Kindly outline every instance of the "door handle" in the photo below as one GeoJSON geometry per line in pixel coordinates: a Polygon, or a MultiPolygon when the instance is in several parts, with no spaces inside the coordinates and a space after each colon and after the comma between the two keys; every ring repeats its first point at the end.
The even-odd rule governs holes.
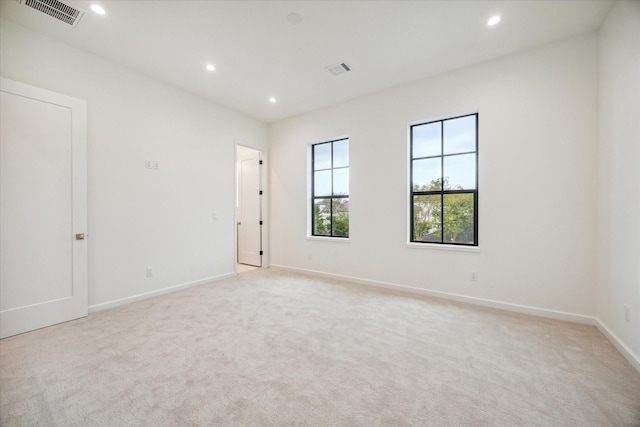
{"type": "Polygon", "coordinates": [[[241,225],[241,221],[237,221],[237,225],[241,225]]]}
{"type": "Polygon", "coordinates": [[[75,239],[78,240],[84,240],[85,238],[85,234],[83,233],[79,233],[75,234],[75,239]]]}

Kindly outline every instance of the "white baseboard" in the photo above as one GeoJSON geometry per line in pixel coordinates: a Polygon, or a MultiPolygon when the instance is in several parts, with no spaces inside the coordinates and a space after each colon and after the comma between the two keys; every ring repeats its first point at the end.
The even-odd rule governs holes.
{"type": "Polygon", "coordinates": [[[625,344],[598,318],[594,316],[594,323],[598,329],[616,348],[629,362],[639,373],[640,371],[640,357],[637,355],[625,344]]]}
{"type": "Polygon", "coordinates": [[[270,264],[271,268],[317,276],[332,279],[340,280],[403,292],[457,301],[471,304],[541,317],[567,321],[584,324],[595,325],[594,318],[589,316],[552,310],[497,301],[474,297],[413,287],[391,283],[359,278],[292,267],[270,264]]]}
{"type": "Polygon", "coordinates": [[[88,307],[89,314],[100,311],[120,306],[134,302],[177,291],[200,285],[217,281],[236,276],[235,272],[214,276],[206,278],[157,290],[120,299],[104,303],[96,304],[88,307]]]}

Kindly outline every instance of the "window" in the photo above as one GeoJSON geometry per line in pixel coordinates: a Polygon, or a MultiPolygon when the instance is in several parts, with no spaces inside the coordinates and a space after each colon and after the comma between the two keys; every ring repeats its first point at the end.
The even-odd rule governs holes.
{"type": "Polygon", "coordinates": [[[477,176],[478,154],[478,113],[410,126],[410,242],[478,246],[478,193],[477,176]]]}
{"type": "Polygon", "coordinates": [[[341,139],[312,145],[312,219],[312,236],[336,237],[345,238],[349,236],[349,139],[341,139]]]}

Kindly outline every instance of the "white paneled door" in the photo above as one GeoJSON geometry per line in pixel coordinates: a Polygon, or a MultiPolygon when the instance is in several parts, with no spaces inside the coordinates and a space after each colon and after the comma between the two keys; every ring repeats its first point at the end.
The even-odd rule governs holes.
{"type": "Polygon", "coordinates": [[[0,77],[0,338],[17,334],[85,316],[88,312],[87,254],[86,163],[86,102],[0,77]]]}
{"type": "Polygon", "coordinates": [[[238,208],[238,263],[251,265],[260,267],[262,258],[261,213],[261,199],[260,192],[261,188],[260,175],[260,152],[246,149],[239,151],[238,158],[239,199],[238,208]]]}

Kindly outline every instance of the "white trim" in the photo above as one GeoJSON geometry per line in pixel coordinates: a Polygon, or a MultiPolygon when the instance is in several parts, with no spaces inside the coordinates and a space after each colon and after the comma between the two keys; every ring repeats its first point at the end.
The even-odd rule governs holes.
{"type": "Polygon", "coordinates": [[[414,249],[440,250],[447,251],[468,252],[479,253],[481,252],[481,248],[477,246],[450,245],[444,244],[417,243],[413,242],[406,242],[406,247],[414,249]]]}
{"type": "Polygon", "coordinates": [[[337,237],[317,236],[307,236],[306,239],[312,241],[334,242],[343,243],[348,243],[350,242],[350,238],[337,237]]]}
{"type": "Polygon", "coordinates": [[[96,304],[88,307],[89,314],[113,308],[146,299],[196,286],[218,281],[238,275],[234,272],[202,279],[173,286],[154,291],[136,295],[104,303],[96,304]]]}
{"type": "Polygon", "coordinates": [[[616,348],[629,362],[639,373],[640,371],[640,356],[637,355],[625,344],[598,318],[594,316],[593,320],[595,325],[598,329],[616,348]]]}
{"type": "Polygon", "coordinates": [[[425,289],[385,282],[371,280],[317,271],[271,264],[271,268],[316,276],[321,277],[340,280],[408,293],[457,301],[474,305],[500,309],[513,312],[547,318],[566,321],[583,324],[594,325],[594,317],[578,314],[546,309],[479,298],[444,292],[425,289]]]}

